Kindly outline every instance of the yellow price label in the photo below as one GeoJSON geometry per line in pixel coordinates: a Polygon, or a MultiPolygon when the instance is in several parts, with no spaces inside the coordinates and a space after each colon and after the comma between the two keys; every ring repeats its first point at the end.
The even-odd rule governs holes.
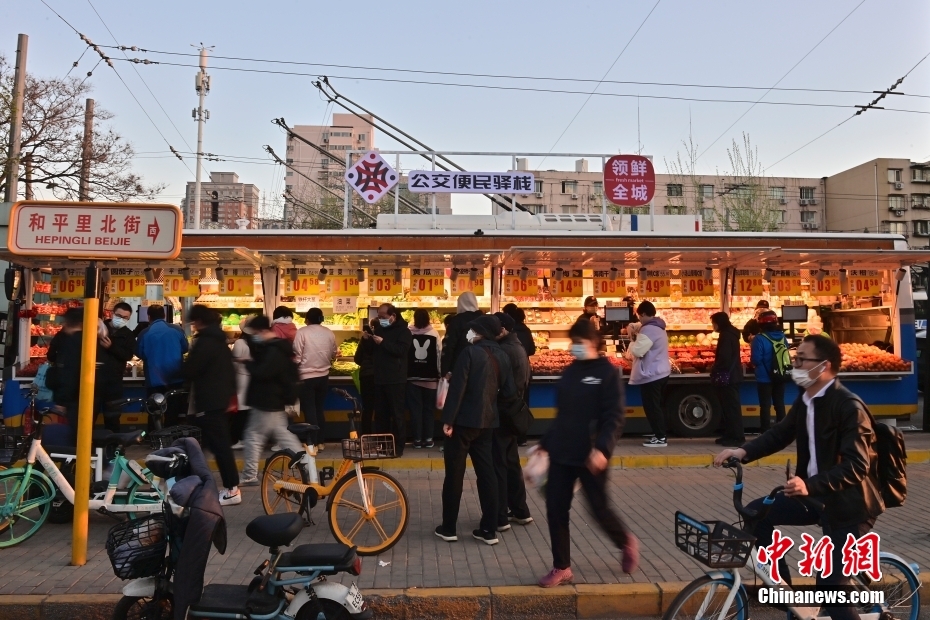
{"type": "Polygon", "coordinates": [[[760,272],[749,270],[737,270],[735,277],[735,294],[739,296],[763,295],[763,280],[760,272]]]}
{"type": "Polygon", "coordinates": [[[660,270],[656,271],[647,271],[644,279],[640,280],[640,290],[643,295],[655,297],[666,297],[670,296],[671,290],[671,273],[667,270],[660,270]]]}
{"type": "Polygon", "coordinates": [[[705,278],[705,274],[704,270],[683,270],[681,273],[681,288],[683,297],[702,297],[714,295],[714,287],[712,278],[705,278]]]}
{"type": "Polygon", "coordinates": [[[109,293],[111,296],[128,297],[144,297],[146,288],[146,277],[130,275],[126,276],[120,275],[115,275],[111,277],[109,284],[109,293]]]}
{"type": "Polygon", "coordinates": [[[223,279],[219,281],[219,296],[228,296],[247,297],[254,296],[254,275],[225,275],[223,279]]]}
{"type": "Polygon", "coordinates": [[[327,290],[330,295],[345,296],[358,296],[359,292],[359,282],[357,276],[344,276],[340,275],[330,277],[327,281],[327,290]]]}
{"type": "Polygon", "coordinates": [[[521,279],[518,270],[506,270],[504,277],[504,294],[511,296],[536,296],[538,293],[538,277],[535,270],[530,270],[526,279],[521,279]]]}
{"type": "Polygon", "coordinates": [[[85,279],[83,275],[69,275],[63,276],[53,276],[50,298],[61,299],[79,299],[84,297],[85,279]]]}
{"type": "Polygon", "coordinates": [[[848,273],[848,284],[849,294],[853,296],[876,296],[881,294],[882,279],[877,271],[869,270],[853,270],[848,273]]]}
{"type": "Polygon", "coordinates": [[[468,275],[462,275],[460,274],[455,277],[450,279],[450,294],[454,296],[460,295],[466,292],[471,292],[477,296],[483,296],[485,283],[483,275],[479,275],[473,282],[468,275]]]}
{"type": "Polygon", "coordinates": [[[624,297],[627,293],[625,275],[622,270],[615,271],[615,279],[611,279],[611,272],[606,270],[605,271],[595,270],[593,273],[593,295],[600,297],[624,297]]]}
{"type": "Polygon", "coordinates": [[[770,281],[770,294],[780,296],[800,296],[802,292],[801,276],[799,271],[775,271],[770,281]]]}
{"type": "Polygon", "coordinates": [[[399,270],[389,269],[369,269],[367,283],[369,296],[393,296],[401,294],[403,289],[402,282],[402,278],[399,270]]]}
{"type": "Polygon", "coordinates": [[[429,296],[439,296],[445,294],[445,279],[443,276],[429,275],[422,275],[411,274],[411,293],[416,295],[429,296]]]}
{"type": "Polygon", "coordinates": [[[180,275],[163,275],[163,287],[165,296],[180,297],[196,297],[200,295],[200,286],[198,277],[193,277],[186,280],[180,275]]]}
{"type": "Polygon", "coordinates": [[[563,298],[568,297],[583,297],[583,274],[582,270],[566,270],[561,280],[550,279],[550,292],[553,297],[563,298]]]}
{"type": "Polygon", "coordinates": [[[318,294],[320,287],[317,275],[299,274],[296,280],[292,280],[289,273],[285,278],[285,296],[313,296],[318,294]]]}
{"type": "Polygon", "coordinates": [[[833,296],[842,294],[842,288],[839,276],[837,272],[829,272],[820,280],[812,277],[810,282],[811,292],[814,296],[833,296]]]}

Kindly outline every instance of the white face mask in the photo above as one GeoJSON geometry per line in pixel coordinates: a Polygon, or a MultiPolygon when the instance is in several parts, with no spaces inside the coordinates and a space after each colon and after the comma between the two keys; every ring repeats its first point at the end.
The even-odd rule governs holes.
{"type": "Polygon", "coordinates": [[[129,320],[118,316],[114,316],[111,321],[112,326],[117,329],[124,327],[128,324],[129,320]]]}
{"type": "MultiPolygon", "coordinates": [[[[825,370],[825,368],[822,368],[816,377],[810,378],[810,372],[813,368],[809,370],[798,368],[791,368],[791,378],[797,385],[803,389],[810,387],[812,385],[818,380],[825,370]]],[[[814,367],[816,369],[826,363],[823,362],[814,367]]]]}
{"type": "Polygon", "coordinates": [[[474,330],[469,329],[466,335],[466,339],[469,343],[473,343],[474,340],[477,336],[476,332],[474,332],[474,330]]]}
{"type": "Polygon", "coordinates": [[[585,360],[589,359],[589,354],[588,347],[582,344],[571,344],[570,351],[573,357],[578,360],[585,360]]]}

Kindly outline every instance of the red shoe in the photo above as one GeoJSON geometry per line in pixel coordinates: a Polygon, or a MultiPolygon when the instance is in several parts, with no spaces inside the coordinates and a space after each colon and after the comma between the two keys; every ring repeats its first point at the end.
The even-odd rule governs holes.
{"type": "Polygon", "coordinates": [[[621,566],[624,573],[633,573],[638,566],[639,560],[639,542],[637,538],[631,534],[627,534],[627,540],[622,550],[623,554],[621,566]]]}
{"type": "Polygon", "coordinates": [[[544,588],[554,587],[563,584],[571,583],[573,579],[571,568],[561,569],[554,568],[539,580],[538,585],[544,588]]]}

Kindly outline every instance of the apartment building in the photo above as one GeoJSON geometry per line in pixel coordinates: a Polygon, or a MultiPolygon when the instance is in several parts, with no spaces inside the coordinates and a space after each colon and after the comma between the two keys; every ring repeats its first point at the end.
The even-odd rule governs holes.
{"type": "MultiPolygon", "coordinates": [[[[260,193],[259,188],[253,184],[241,183],[236,172],[212,172],[208,174],[211,181],[201,183],[200,211],[201,219],[200,228],[234,229],[239,227],[236,220],[248,220],[247,228],[253,228],[258,216],[260,193]]],[[[181,204],[182,211],[185,215],[185,228],[193,228],[194,220],[193,208],[196,183],[188,181],[184,198],[181,204]]]]}
{"type": "Polygon", "coordinates": [[[930,162],[913,162],[908,159],[894,158],[878,158],[826,178],[826,221],[828,230],[838,232],[880,232],[901,234],[907,237],[910,247],[930,247],[930,162]]]}

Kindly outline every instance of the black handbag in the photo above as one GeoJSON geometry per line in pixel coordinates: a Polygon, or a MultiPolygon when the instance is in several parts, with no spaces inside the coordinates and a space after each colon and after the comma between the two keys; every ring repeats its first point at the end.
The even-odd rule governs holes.
{"type": "Polygon", "coordinates": [[[728,370],[717,369],[711,371],[710,376],[711,384],[715,387],[729,387],[732,383],[732,373],[736,366],[735,362],[728,370]]]}

